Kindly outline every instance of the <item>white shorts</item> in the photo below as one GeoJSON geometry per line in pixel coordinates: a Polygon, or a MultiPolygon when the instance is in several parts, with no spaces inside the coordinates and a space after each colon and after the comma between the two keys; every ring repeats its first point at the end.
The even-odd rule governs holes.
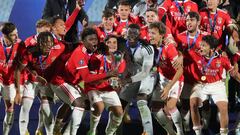
{"type": "Polygon", "coordinates": [[[180,98],[183,99],[188,99],[189,101],[192,91],[192,90],[194,86],[194,85],[188,83],[184,83],[182,91],[180,98]]]}
{"type": "Polygon", "coordinates": [[[119,96],[120,98],[126,101],[131,102],[132,99],[136,98],[137,94],[143,94],[150,95],[152,92],[156,83],[155,84],[156,80],[156,77],[152,74],[148,76],[140,82],[137,82],[129,84],[122,88],[122,89],[119,96]]]}
{"type": "Polygon", "coordinates": [[[34,99],[37,94],[36,86],[37,85],[32,82],[27,81],[24,85],[24,89],[23,93],[22,98],[29,98],[34,99]]]}
{"type": "Polygon", "coordinates": [[[88,94],[89,99],[91,103],[92,106],[93,104],[98,102],[103,101],[107,108],[113,106],[121,106],[121,104],[120,100],[116,91],[103,91],[91,90],[93,91],[89,91],[88,94]]]}
{"type": "MultiPolygon", "coordinates": [[[[3,85],[2,94],[4,100],[10,100],[10,102],[14,102],[14,97],[15,99],[16,93],[15,84],[11,84],[9,85],[3,85]]],[[[20,85],[20,94],[22,97],[24,89],[24,85],[20,85]]]]}
{"type": "Polygon", "coordinates": [[[202,101],[206,101],[204,100],[208,99],[208,95],[209,97],[210,95],[213,100],[215,104],[216,103],[220,101],[223,101],[228,102],[228,98],[227,97],[225,83],[221,81],[219,81],[212,83],[198,84],[194,86],[193,91],[193,92],[190,98],[194,98],[197,97],[201,99],[202,101]]]}
{"type": "Polygon", "coordinates": [[[49,85],[42,85],[41,83],[35,82],[33,84],[33,88],[35,88],[35,93],[39,93],[41,97],[47,97],[54,98],[54,94],[52,90],[49,85]]]}
{"type": "MultiPolygon", "coordinates": [[[[160,98],[161,95],[163,91],[163,88],[172,80],[169,80],[163,76],[164,75],[159,74],[159,82],[157,84],[152,96],[152,101],[163,101],[160,98]]],[[[181,81],[177,81],[172,87],[169,92],[168,95],[168,97],[174,98],[178,99],[180,97],[182,90],[183,82],[181,81]]]]}
{"type": "Polygon", "coordinates": [[[67,83],[64,83],[58,86],[59,85],[56,85],[50,84],[51,88],[56,95],[57,95],[59,99],[63,101],[65,103],[70,105],[71,107],[73,102],[73,101],[78,98],[82,97],[83,98],[87,98],[82,94],[81,90],[67,83]]]}

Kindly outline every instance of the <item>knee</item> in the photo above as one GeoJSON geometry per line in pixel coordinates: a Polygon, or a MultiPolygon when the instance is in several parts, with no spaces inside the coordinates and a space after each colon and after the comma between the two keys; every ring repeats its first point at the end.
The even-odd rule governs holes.
{"type": "Polygon", "coordinates": [[[122,117],[123,115],[123,110],[122,109],[118,109],[113,112],[116,117],[122,117]]]}
{"type": "Polygon", "coordinates": [[[94,112],[93,110],[94,115],[98,115],[97,116],[101,115],[102,111],[103,113],[104,108],[104,104],[102,102],[98,102],[93,104],[94,112]]]}
{"type": "Polygon", "coordinates": [[[222,116],[223,113],[223,115],[228,113],[228,109],[227,105],[221,105],[223,106],[219,107],[219,111],[222,116]]]}
{"type": "Polygon", "coordinates": [[[83,101],[79,98],[78,98],[74,100],[72,104],[72,106],[81,108],[85,108],[85,102],[83,101]]]}
{"type": "Polygon", "coordinates": [[[6,112],[10,112],[8,113],[14,112],[14,103],[8,102],[4,102],[6,103],[5,108],[6,106],[6,112]]]}

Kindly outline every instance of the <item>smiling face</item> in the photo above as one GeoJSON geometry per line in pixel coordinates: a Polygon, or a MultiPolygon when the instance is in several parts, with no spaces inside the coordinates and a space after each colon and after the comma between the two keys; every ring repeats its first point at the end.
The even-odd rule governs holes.
{"type": "Polygon", "coordinates": [[[102,21],[104,28],[104,29],[109,30],[113,29],[114,21],[114,16],[109,16],[111,17],[104,17],[103,16],[102,21]]]}
{"type": "Polygon", "coordinates": [[[97,50],[98,46],[98,38],[96,34],[90,34],[92,35],[88,35],[84,38],[83,43],[85,47],[86,47],[88,51],[93,52],[95,52],[97,50]]]}
{"type": "Polygon", "coordinates": [[[131,11],[130,5],[119,5],[118,10],[119,15],[121,20],[125,20],[128,19],[129,16],[131,11]]]}
{"type": "Polygon", "coordinates": [[[106,42],[107,47],[108,46],[110,54],[111,53],[115,53],[113,52],[117,51],[118,48],[117,39],[118,38],[113,37],[109,38],[106,42]]]}
{"type": "Polygon", "coordinates": [[[148,30],[150,41],[151,44],[154,45],[158,45],[161,40],[162,40],[163,36],[164,35],[160,35],[159,30],[156,28],[152,28],[148,30]]]}
{"type": "Polygon", "coordinates": [[[158,16],[155,12],[151,11],[147,11],[146,14],[145,18],[147,23],[151,23],[156,22],[159,20],[158,16]]]}

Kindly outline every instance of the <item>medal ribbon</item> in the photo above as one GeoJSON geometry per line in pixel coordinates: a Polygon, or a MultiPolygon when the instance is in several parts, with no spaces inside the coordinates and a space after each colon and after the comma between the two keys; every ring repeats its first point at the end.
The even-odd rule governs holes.
{"type": "Polygon", "coordinates": [[[4,52],[6,59],[6,64],[8,64],[8,60],[9,61],[13,51],[13,44],[11,47],[9,54],[7,52],[7,46],[3,39],[2,38],[2,43],[4,48],[4,52]]]}
{"type": "Polygon", "coordinates": [[[188,31],[187,33],[187,40],[188,46],[188,50],[192,49],[195,45],[197,39],[199,35],[199,33],[198,31],[194,37],[194,39],[191,45],[190,44],[190,37],[188,31]]]}
{"type": "MultiPolygon", "coordinates": [[[[207,65],[203,66],[202,73],[203,75],[207,72],[206,71],[209,67],[213,59],[219,55],[217,54],[219,53],[215,52],[214,53],[210,58],[210,59],[207,64],[207,65]]],[[[202,64],[204,65],[203,62],[203,58],[202,60],[202,64]]]]}

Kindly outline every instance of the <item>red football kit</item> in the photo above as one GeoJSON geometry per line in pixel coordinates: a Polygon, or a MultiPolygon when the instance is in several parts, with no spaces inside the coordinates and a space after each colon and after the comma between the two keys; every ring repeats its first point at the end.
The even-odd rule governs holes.
{"type": "Polygon", "coordinates": [[[51,83],[55,85],[60,85],[66,82],[71,84],[76,85],[81,81],[83,81],[86,83],[87,83],[105,78],[106,77],[106,73],[94,75],[91,75],[89,72],[88,65],[91,54],[88,53],[87,50],[81,42],[80,45],[75,49],[66,63],[65,66],[64,70],[61,72],[51,80],[51,83]]]}
{"type": "Polygon", "coordinates": [[[226,69],[227,72],[231,70],[232,70],[233,67],[232,67],[228,58],[220,55],[215,52],[215,55],[211,56],[210,58],[206,58],[202,56],[198,53],[193,50],[190,50],[188,53],[192,58],[195,63],[196,64],[198,68],[193,73],[192,71],[193,76],[194,76],[200,81],[204,83],[213,83],[222,80],[222,77],[223,69],[226,69]]]}
{"type": "Polygon", "coordinates": [[[191,11],[199,12],[198,11],[198,7],[196,3],[191,1],[191,0],[180,1],[174,0],[165,0],[163,4],[159,6],[158,13],[160,21],[166,12],[167,17],[166,26],[167,26],[172,29],[171,30],[171,31],[174,37],[179,33],[180,33],[186,30],[186,14],[191,11]]]}
{"type": "MultiPolygon", "coordinates": [[[[122,60],[115,65],[110,61],[108,60],[107,59],[105,55],[95,54],[95,56],[91,57],[90,61],[89,59],[89,64],[93,66],[90,68],[89,66],[90,73],[95,74],[100,74],[105,73],[109,70],[113,70],[114,68],[118,68],[118,73],[120,74],[124,72],[126,65],[126,64],[125,60],[122,60]]],[[[107,91],[111,91],[115,90],[110,86],[110,84],[109,80],[102,80],[104,81],[95,83],[90,83],[85,85],[85,90],[86,94],[87,92],[92,90],[107,91]]],[[[112,57],[114,57],[113,55],[112,57]]]]}

